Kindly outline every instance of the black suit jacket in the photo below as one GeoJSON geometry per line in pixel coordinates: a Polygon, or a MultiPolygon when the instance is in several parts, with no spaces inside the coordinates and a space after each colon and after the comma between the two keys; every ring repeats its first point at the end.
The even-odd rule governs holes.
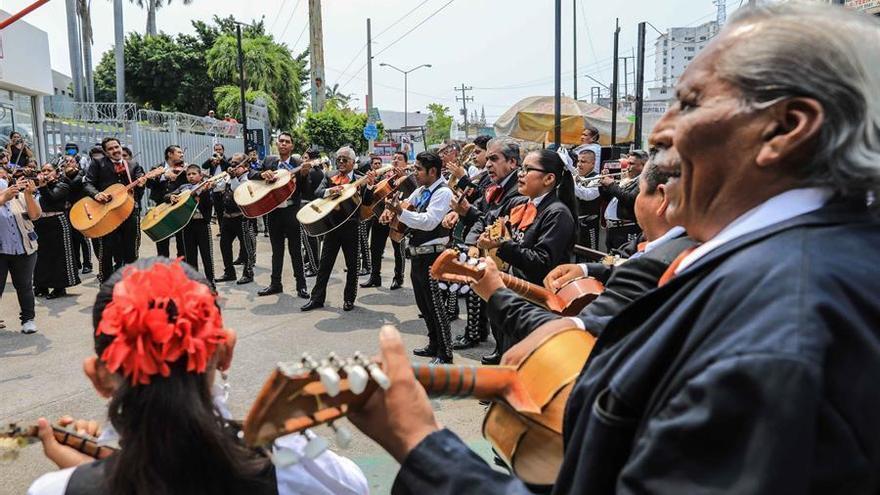
{"type": "MultiPolygon", "coordinates": [[[[165,201],[165,197],[170,193],[174,191],[178,188],[187,183],[185,168],[175,179],[169,180],[163,176],[156,177],[148,179],[145,186],[149,189],[149,198],[157,204],[165,201]]],[[[164,168],[166,163],[162,163],[151,169],[151,171],[157,168],[164,168]]]]}
{"type": "MultiPolygon", "coordinates": [[[[197,207],[202,216],[202,219],[206,219],[210,220],[212,217],[213,202],[212,191],[209,189],[202,188],[196,196],[197,203],[197,207]]],[[[194,186],[188,183],[186,183],[169,192],[164,199],[165,201],[171,203],[171,194],[179,194],[187,190],[191,190],[194,186]]]]}
{"type": "MultiPolygon", "coordinates": [[[[549,192],[537,207],[537,216],[531,225],[524,231],[519,234],[513,233],[514,239],[505,242],[497,249],[497,257],[511,264],[511,274],[540,285],[547,273],[558,265],[569,261],[575,241],[575,220],[569,208],[558,199],[555,192],[549,192]],[[517,235],[521,236],[521,240],[514,240],[517,235]]],[[[502,215],[509,215],[513,208],[530,200],[526,197],[520,196],[510,200],[502,215]]]]}
{"type": "MultiPolygon", "coordinates": [[[[129,174],[130,174],[132,182],[145,175],[143,168],[136,162],[127,162],[129,173],[123,172],[119,174],[116,173],[114,164],[107,156],[100,160],[91,164],[88,169],[84,183],[84,190],[89,196],[93,198],[99,193],[111,185],[117,183],[125,185],[129,184],[129,174]]],[[[133,188],[136,204],[139,203],[144,193],[144,187],[141,186],[133,188]]]]}
{"type": "Polygon", "coordinates": [[[495,204],[488,204],[484,192],[477,201],[473,203],[464,218],[459,219],[470,229],[465,239],[465,244],[470,245],[475,245],[477,240],[487,226],[495,222],[507,206],[512,199],[522,196],[518,191],[516,171],[513,170],[507,181],[503,186],[503,192],[499,201],[495,204]]]}
{"type": "MultiPolygon", "coordinates": [[[[880,222],[861,202],[834,201],[818,210],[737,238],[707,254],[663,286],[651,291],[613,318],[602,332],[568,400],[564,418],[564,458],[553,493],[783,493],[864,494],[880,492],[880,438],[876,411],[880,410],[880,326],[880,290],[876,290],[876,260],[880,258],[880,222]]],[[[521,494],[530,493],[521,481],[493,470],[446,429],[428,436],[405,458],[392,493],[521,494]]]]}
{"type": "Polygon", "coordinates": [[[636,198],[639,193],[639,177],[637,176],[628,182],[622,187],[616,182],[607,187],[603,186],[599,187],[600,196],[607,201],[613,198],[618,198],[617,216],[621,220],[626,220],[636,222],[636,219],[634,207],[636,198]]]}

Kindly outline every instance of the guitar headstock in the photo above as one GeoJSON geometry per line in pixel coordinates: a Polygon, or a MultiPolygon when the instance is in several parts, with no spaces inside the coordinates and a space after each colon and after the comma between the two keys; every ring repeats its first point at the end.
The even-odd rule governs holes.
{"type": "Polygon", "coordinates": [[[490,239],[495,240],[505,239],[509,239],[510,235],[507,226],[508,216],[503,216],[496,219],[496,221],[489,225],[486,231],[489,235],[490,239]]]}
{"type": "Polygon", "coordinates": [[[432,265],[430,271],[432,277],[438,280],[462,284],[469,284],[478,280],[482,277],[483,271],[483,267],[479,264],[479,260],[473,258],[469,258],[466,254],[454,249],[448,249],[439,255],[432,265]]]}
{"type": "MultiPolygon", "coordinates": [[[[267,446],[280,436],[298,432],[323,424],[328,424],[335,430],[337,443],[344,448],[352,436],[342,427],[335,426],[332,422],[348,414],[351,408],[361,406],[377,387],[388,388],[391,382],[378,365],[359,353],[345,360],[332,353],[320,361],[305,352],[299,360],[279,363],[264,385],[245,420],[243,430],[245,443],[252,446],[267,446]]],[[[317,442],[311,451],[320,450],[320,442],[313,439],[309,443],[317,442]]]]}
{"type": "Polygon", "coordinates": [[[17,458],[20,450],[27,445],[36,441],[35,432],[35,428],[20,425],[16,423],[11,423],[0,426],[0,462],[6,462],[14,460],[17,458]]]}

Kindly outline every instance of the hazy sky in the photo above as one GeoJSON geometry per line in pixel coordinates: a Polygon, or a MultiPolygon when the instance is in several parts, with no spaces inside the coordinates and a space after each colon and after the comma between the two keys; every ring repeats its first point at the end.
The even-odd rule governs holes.
{"type": "MultiPolygon", "coordinates": [[[[465,84],[474,87],[469,108],[484,108],[491,120],[524,96],[553,93],[554,2],[547,0],[323,0],[323,21],[326,80],[329,85],[339,83],[344,93],[352,93],[363,108],[366,89],[365,19],[371,18],[374,37],[374,82],[375,104],[379,108],[403,110],[403,75],[379,65],[380,61],[406,69],[425,63],[434,65],[409,74],[409,111],[423,110],[428,103],[440,102],[454,109],[459,107],[453,87],[465,84]],[[396,40],[437,11],[433,16],[395,44],[396,40]]],[[[613,2],[589,0],[577,0],[578,93],[582,99],[596,83],[583,76],[588,74],[608,85],[611,78],[612,35],[616,16],[620,18],[620,56],[632,55],[636,45],[637,23],[645,19],[662,31],[671,26],[694,25],[716,18],[712,0],[630,0],[613,2]]],[[[158,11],[158,29],[167,33],[192,32],[191,20],[231,15],[245,22],[265,16],[267,28],[297,53],[307,46],[308,0],[195,0],[188,7],[178,0],[158,11]]],[[[53,68],[69,74],[65,0],[53,0],[24,19],[48,32],[53,68]]],[[[95,63],[113,45],[112,0],[92,0],[91,5],[95,35],[93,51],[95,63]]],[[[563,0],[563,93],[572,95],[572,0],[563,0]]],[[[146,13],[128,0],[124,2],[125,32],[145,30],[146,13]]],[[[1,8],[14,13],[33,0],[5,0],[1,8]]],[[[651,56],[657,32],[648,27],[647,52],[651,56]]],[[[728,15],[743,2],[739,0],[727,0],[728,15]]],[[[646,80],[653,80],[653,56],[646,67],[646,80]]]]}

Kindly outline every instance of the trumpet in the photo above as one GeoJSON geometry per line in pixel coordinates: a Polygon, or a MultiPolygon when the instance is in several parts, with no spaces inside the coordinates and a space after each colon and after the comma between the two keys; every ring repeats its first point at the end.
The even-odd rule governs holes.
{"type": "Polygon", "coordinates": [[[618,178],[627,172],[616,172],[618,173],[603,174],[589,177],[579,176],[575,178],[577,185],[584,187],[597,187],[601,179],[605,177],[613,177],[618,178]]]}

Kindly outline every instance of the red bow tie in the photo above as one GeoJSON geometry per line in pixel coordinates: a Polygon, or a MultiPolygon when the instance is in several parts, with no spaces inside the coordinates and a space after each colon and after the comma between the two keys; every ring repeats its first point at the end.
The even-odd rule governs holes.
{"type": "Polygon", "coordinates": [[[501,186],[496,184],[493,184],[486,188],[485,196],[486,202],[490,204],[497,204],[500,200],[503,193],[503,190],[501,186]]]}
{"type": "Polygon", "coordinates": [[[347,184],[350,182],[350,177],[346,174],[338,174],[331,179],[332,183],[337,186],[347,184]]]}

